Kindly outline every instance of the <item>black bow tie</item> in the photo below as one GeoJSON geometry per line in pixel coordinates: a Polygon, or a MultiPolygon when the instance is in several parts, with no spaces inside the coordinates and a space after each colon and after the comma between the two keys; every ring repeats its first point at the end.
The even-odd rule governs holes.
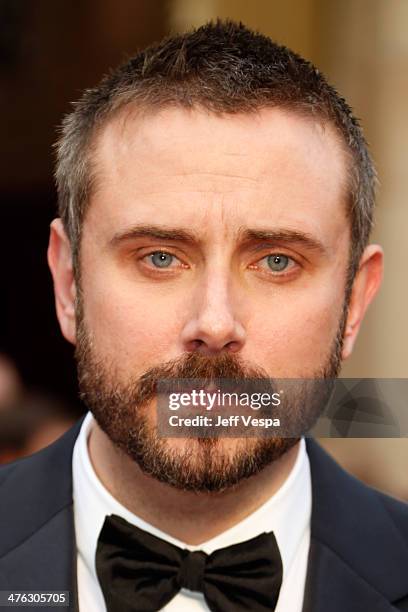
{"type": "Polygon", "coordinates": [[[118,516],[112,515],[106,518],[98,540],[96,555],[96,569],[107,607],[108,612],[152,612],[162,609],[183,588],[203,593],[207,606],[214,612],[269,612],[275,610],[282,581],[282,562],[274,533],[265,533],[244,542],[217,550],[209,555],[201,551],[191,551],[177,547],[130,524],[118,516]]]}

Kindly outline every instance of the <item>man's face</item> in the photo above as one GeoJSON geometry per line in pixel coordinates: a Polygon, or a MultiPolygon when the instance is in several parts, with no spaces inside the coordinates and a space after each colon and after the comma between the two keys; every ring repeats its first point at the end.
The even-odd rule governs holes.
{"type": "MultiPolygon", "coordinates": [[[[82,388],[103,429],[128,453],[131,441],[119,439],[127,433],[117,425],[121,422],[131,429],[133,416],[153,444],[155,416],[152,401],[143,407],[132,406],[132,387],[147,370],[194,356],[208,364],[223,358],[243,365],[243,374],[259,370],[271,377],[304,378],[336,373],[350,248],[350,228],[346,213],[346,163],[344,153],[332,129],[280,109],[263,110],[255,114],[217,116],[196,110],[168,109],[149,117],[125,112],[109,123],[97,139],[95,156],[96,182],[84,222],[81,246],[81,311],[79,315],[80,341],[77,347],[82,388]]],[[[184,469],[194,472],[214,444],[172,438],[160,441],[162,456],[183,459],[184,469]]],[[[254,453],[258,441],[226,440],[216,442],[219,463],[225,471],[225,458],[254,453]]],[[[269,461],[283,453],[295,441],[275,442],[269,461]]]]}
{"type": "Polygon", "coordinates": [[[273,376],[306,377],[327,360],[343,308],[346,272],[349,258],[349,222],[346,217],[346,172],[344,156],[331,130],[279,110],[265,110],[258,114],[221,117],[176,109],[143,119],[128,115],[108,125],[97,144],[96,189],[84,222],[81,249],[81,271],[85,321],[98,356],[114,361],[120,381],[141,373],[148,367],[193,351],[213,356],[224,350],[241,356],[247,363],[260,365],[273,376]],[[274,254],[284,255],[280,262],[273,259],[274,254]],[[154,233],[165,232],[165,238],[155,237],[154,233]]]}

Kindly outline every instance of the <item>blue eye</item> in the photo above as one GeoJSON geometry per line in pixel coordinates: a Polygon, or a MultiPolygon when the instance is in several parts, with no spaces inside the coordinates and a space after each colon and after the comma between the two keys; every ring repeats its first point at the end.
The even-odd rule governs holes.
{"type": "Polygon", "coordinates": [[[275,254],[267,256],[267,263],[270,269],[274,272],[280,272],[284,270],[288,267],[289,261],[289,257],[282,254],[275,254]]]}
{"type": "Polygon", "coordinates": [[[174,257],[174,256],[168,253],[160,251],[158,251],[149,255],[149,257],[154,266],[160,268],[166,268],[170,266],[173,261],[174,257]]]}

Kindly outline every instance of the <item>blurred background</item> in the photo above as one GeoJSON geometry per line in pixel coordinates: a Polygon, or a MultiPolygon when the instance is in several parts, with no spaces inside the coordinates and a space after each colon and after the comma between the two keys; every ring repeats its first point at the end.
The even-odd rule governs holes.
{"type": "MultiPolygon", "coordinates": [[[[386,255],[385,283],[364,323],[355,352],[343,369],[343,377],[408,377],[408,317],[407,248],[408,208],[405,201],[408,190],[408,124],[406,113],[408,98],[408,4],[407,0],[168,0],[57,0],[0,0],[0,116],[2,124],[0,147],[1,310],[0,325],[0,463],[32,452],[56,438],[85,411],[78,401],[72,349],[62,338],[55,318],[51,278],[46,263],[48,228],[57,208],[53,179],[53,145],[61,118],[84,88],[95,85],[106,71],[142,47],[168,33],[184,30],[216,17],[237,19],[285,44],[316,64],[349,102],[362,122],[376,162],[381,182],[374,239],[383,245],[386,255]]],[[[408,441],[404,439],[334,439],[321,442],[343,465],[368,482],[408,501],[408,441]]]]}

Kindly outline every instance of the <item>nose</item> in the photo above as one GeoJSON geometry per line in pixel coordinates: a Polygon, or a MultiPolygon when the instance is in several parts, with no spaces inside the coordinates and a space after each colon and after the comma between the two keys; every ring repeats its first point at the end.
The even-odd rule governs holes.
{"type": "Polygon", "coordinates": [[[192,300],[191,314],[184,326],[181,336],[184,350],[188,352],[197,352],[208,355],[215,355],[221,352],[237,352],[241,350],[245,342],[246,335],[244,326],[239,317],[239,306],[237,295],[233,295],[231,275],[226,271],[209,274],[200,284],[193,293],[192,300]]]}

